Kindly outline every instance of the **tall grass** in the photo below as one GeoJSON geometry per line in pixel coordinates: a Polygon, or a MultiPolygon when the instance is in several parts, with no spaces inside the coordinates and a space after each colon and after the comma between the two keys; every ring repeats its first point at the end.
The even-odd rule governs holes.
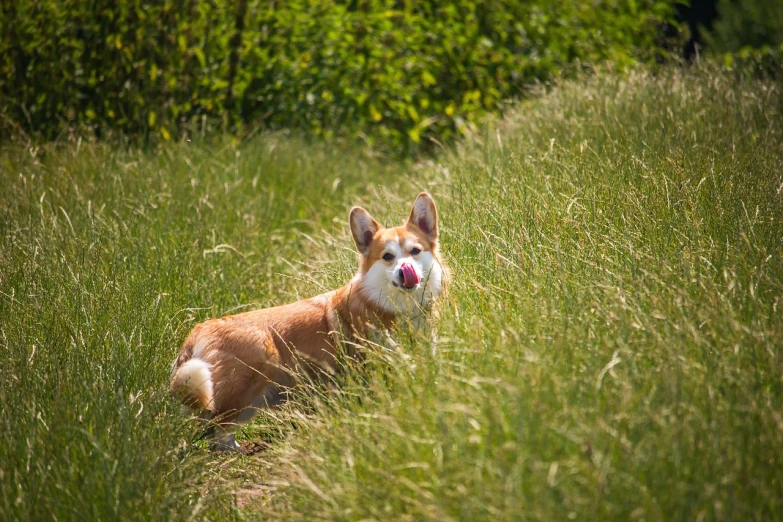
{"type": "Polygon", "coordinates": [[[453,154],[444,155],[431,173],[443,222],[443,248],[454,273],[451,300],[438,322],[439,339],[434,352],[427,342],[402,343],[398,357],[355,387],[346,386],[345,400],[326,398],[317,419],[281,449],[275,475],[284,485],[272,497],[272,512],[281,519],[402,520],[770,520],[783,518],[783,363],[783,127],[780,86],[710,71],[687,73],[673,71],[656,77],[603,78],[559,87],[554,93],[524,105],[453,154]]]}
{"type": "Polygon", "coordinates": [[[96,143],[4,152],[0,160],[0,347],[0,519],[219,519],[328,520],[644,519],[767,520],[783,518],[783,327],[783,124],[780,85],[714,71],[671,71],[655,76],[603,77],[565,85],[522,106],[455,149],[418,166],[385,161],[339,146],[316,146],[280,136],[263,136],[241,147],[221,142],[177,145],[150,153],[117,150],[96,143]],[[211,454],[193,441],[197,430],[166,392],[170,362],[191,325],[207,317],[293,300],[344,283],[356,263],[345,217],[351,205],[362,204],[387,225],[402,220],[420,189],[432,190],[440,209],[442,246],[453,275],[449,296],[439,313],[435,343],[398,332],[363,365],[339,376],[340,386],[311,391],[281,410],[262,415],[241,433],[246,441],[269,440],[270,448],[253,456],[211,454]]]}
{"type": "MultiPolygon", "coordinates": [[[[118,150],[97,143],[4,152],[2,159],[0,214],[0,345],[3,353],[0,366],[0,519],[172,520],[232,513],[234,487],[223,472],[233,461],[210,455],[191,443],[195,429],[167,394],[170,365],[179,344],[196,321],[249,307],[296,299],[310,236],[341,229],[332,219],[343,216],[354,201],[353,193],[387,174],[388,169],[366,155],[342,153],[273,136],[240,148],[221,142],[199,145],[182,144],[153,154],[118,150]]],[[[308,275],[315,284],[324,277],[316,273],[308,275]]]]}

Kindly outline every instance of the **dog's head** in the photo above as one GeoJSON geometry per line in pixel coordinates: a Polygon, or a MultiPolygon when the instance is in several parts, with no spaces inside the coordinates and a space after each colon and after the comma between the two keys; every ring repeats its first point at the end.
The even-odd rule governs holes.
{"type": "Polygon", "coordinates": [[[360,268],[356,278],[361,284],[361,289],[369,300],[387,311],[409,313],[418,308],[427,308],[442,290],[444,273],[438,249],[438,221],[435,203],[429,194],[423,192],[415,199],[410,216],[404,225],[392,228],[383,228],[364,208],[354,207],[350,214],[350,228],[361,257],[360,268]]]}

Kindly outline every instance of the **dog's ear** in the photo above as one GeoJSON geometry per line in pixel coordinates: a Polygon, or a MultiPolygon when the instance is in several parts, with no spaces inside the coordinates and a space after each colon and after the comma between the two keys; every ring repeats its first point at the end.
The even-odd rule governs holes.
{"type": "Polygon", "coordinates": [[[360,207],[353,207],[350,212],[350,219],[349,217],[351,231],[357,248],[362,255],[367,255],[374,236],[381,227],[375,219],[364,209],[360,207]]]}
{"type": "Polygon", "coordinates": [[[408,222],[418,227],[421,231],[425,233],[432,242],[436,242],[438,237],[437,210],[433,199],[427,192],[421,192],[414,202],[413,207],[408,222]]]}

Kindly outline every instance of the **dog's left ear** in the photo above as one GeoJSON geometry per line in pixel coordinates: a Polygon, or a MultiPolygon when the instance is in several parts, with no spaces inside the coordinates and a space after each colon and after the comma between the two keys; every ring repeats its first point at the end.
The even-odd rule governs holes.
{"type": "Polygon", "coordinates": [[[434,201],[428,193],[422,191],[418,196],[414,202],[413,207],[408,222],[416,226],[425,233],[432,242],[437,242],[438,234],[437,211],[434,201]]]}

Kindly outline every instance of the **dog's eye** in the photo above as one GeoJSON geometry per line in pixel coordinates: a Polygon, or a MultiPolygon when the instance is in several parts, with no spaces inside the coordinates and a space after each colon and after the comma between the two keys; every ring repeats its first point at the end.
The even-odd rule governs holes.
{"type": "Polygon", "coordinates": [[[413,248],[411,251],[411,255],[417,255],[421,253],[421,250],[418,248],[413,248]]]}
{"type": "Polygon", "coordinates": [[[394,255],[390,253],[387,253],[383,255],[383,260],[388,261],[386,262],[391,261],[394,259],[394,255]]]}

